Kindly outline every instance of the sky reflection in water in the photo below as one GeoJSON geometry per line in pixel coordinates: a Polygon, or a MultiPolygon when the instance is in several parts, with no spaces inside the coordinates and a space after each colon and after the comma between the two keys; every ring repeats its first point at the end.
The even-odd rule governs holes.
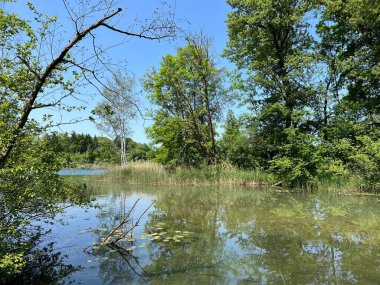
{"type": "Polygon", "coordinates": [[[267,189],[233,189],[183,188],[128,186],[121,183],[96,181],[91,183],[96,187],[93,191],[97,201],[103,207],[88,209],[72,208],[62,217],[66,225],[56,225],[51,235],[56,240],[56,248],[68,255],[68,262],[76,266],[84,266],[83,270],[72,275],[70,279],[82,284],[273,284],[376,284],[380,278],[380,219],[380,197],[343,196],[329,193],[282,193],[267,189]],[[134,256],[122,255],[104,246],[99,246],[100,240],[133,204],[138,197],[143,197],[132,214],[135,220],[153,200],[158,200],[142,219],[139,227],[134,230],[134,242],[125,241],[125,246],[134,248],[130,253],[134,256]]]}

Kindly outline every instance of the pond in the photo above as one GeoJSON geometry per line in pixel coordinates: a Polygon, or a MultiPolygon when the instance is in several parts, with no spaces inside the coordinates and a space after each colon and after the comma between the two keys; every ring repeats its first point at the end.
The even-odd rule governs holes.
{"type": "Polygon", "coordinates": [[[58,174],[62,176],[80,176],[97,175],[102,174],[106,172],[108,170],[102,169],[63,169],[58,171],[58,174]]]}
{"type": "Polygon", "coordinates": [[[119,182],[94,181],[90,183],[94,188],[92,193],[101,207],[88,209],[72,208],[62,217],[66,225],[56,225],[51,233],[59,250],[68,256],[67,262],[83,268],[66,279],[81,284],[288,284],[378,284],[380,277],[380,196],[353,196],[328,193],[290,193],[268,189],[187,188],[140,186],[125,185],[119,182]],[[141,219],[140,226],[134,229],[132,239],[129,235],[122,246],[129,251],[123,253],[100,244],[101,240],[132,206],[138,197],[142,197],[131,214],[134,223],[152,201],[157,200],[141,219]]]}

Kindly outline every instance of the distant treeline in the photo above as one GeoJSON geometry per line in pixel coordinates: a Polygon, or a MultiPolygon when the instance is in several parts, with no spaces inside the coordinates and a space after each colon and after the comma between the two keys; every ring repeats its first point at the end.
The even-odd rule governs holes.
{"type": "MultiPolygon", "coordinates": [[[[118,145],[121,143],[117,140],[113,141],[106,137],[102,137],[92,136],[88,134],[79,134],[75,132],[69,133],[60,133],[54,132],[50,134],[44,135],[42,139],[46,144],[47,148],[60,156],[61,160],[61,164],[65,167],[76,167],[87,164],[116,164],[120,163],[120,153],[118,145]]],[[[126,141],[127,150],[126,154],[129,161],[143,161],[148,159],[148,156],[151,151],[148,145],[135,142],[129,138],[126,141]]]]}

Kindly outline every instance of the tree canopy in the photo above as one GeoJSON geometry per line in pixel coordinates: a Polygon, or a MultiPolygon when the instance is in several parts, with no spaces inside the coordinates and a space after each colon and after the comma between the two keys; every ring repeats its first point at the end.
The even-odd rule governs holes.
{"type": "Polygon", "coordinates": [[[225,70],[218,68],[215,60],[210,52],[211,42],[206,36],[190,37],[186,46],[177,50],[177,54],[164,56],[159,71],[154,69],[144,77],[144,86],[152,103],[159,107],[153,111],[154,123],[148,130],[148,135],[158,147],[156,154],[157,161],[174,165],[198,166],[204,164],[215,164],[217,158],[216,135],[216,127],[215,122],[220,119],[223,106],[228,100],[228,93],[224,84],[225,78],[225,70]]]}

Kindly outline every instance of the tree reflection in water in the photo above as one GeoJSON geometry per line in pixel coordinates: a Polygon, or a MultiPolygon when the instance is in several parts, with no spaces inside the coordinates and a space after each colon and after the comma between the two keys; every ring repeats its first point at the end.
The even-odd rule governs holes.
{"type": "MultiPolygon", "coordinates": [[[[380,222],[377,217],[380,213],[379,201],[369,197],[339,196],[334,194],[288,193],[280,193],[266,189],[205,189],[201,188],[175,189],[140,188],[146,195],[146,205],[155,198],[157,202],[145,217],[141,227],[135,233],[135,241],[130,245],[137,247],[130,251],[122,252],[116,248],[99,247],[93,252],[99,263],[99,270],[103,284],[137,283],[164,284],[265,284],[270,283],[327,284],[376,283],[380,278],[380,222]],[[176,232],[184,233],[193,232],[191,236],[182,238],[178,242],[164,237],[174,236],[176,232]],[[158,230],[165,233],[162,238],[151,239],[155,236],[144,236],[158,230]]],[[[119,201],[120,192],[129,197],[128,192],[115,191],[112,203],[107,210],[114,214],[119,201]]],[[[112,224],[108,223],[110,215],[98,215],[101,227],[111,228],[112,224]]],[[[142,207],[135,212],[135,218],[142,211],[142,207]]],[[[98,233],[98,243],[104,234],[98,233]]]]}

